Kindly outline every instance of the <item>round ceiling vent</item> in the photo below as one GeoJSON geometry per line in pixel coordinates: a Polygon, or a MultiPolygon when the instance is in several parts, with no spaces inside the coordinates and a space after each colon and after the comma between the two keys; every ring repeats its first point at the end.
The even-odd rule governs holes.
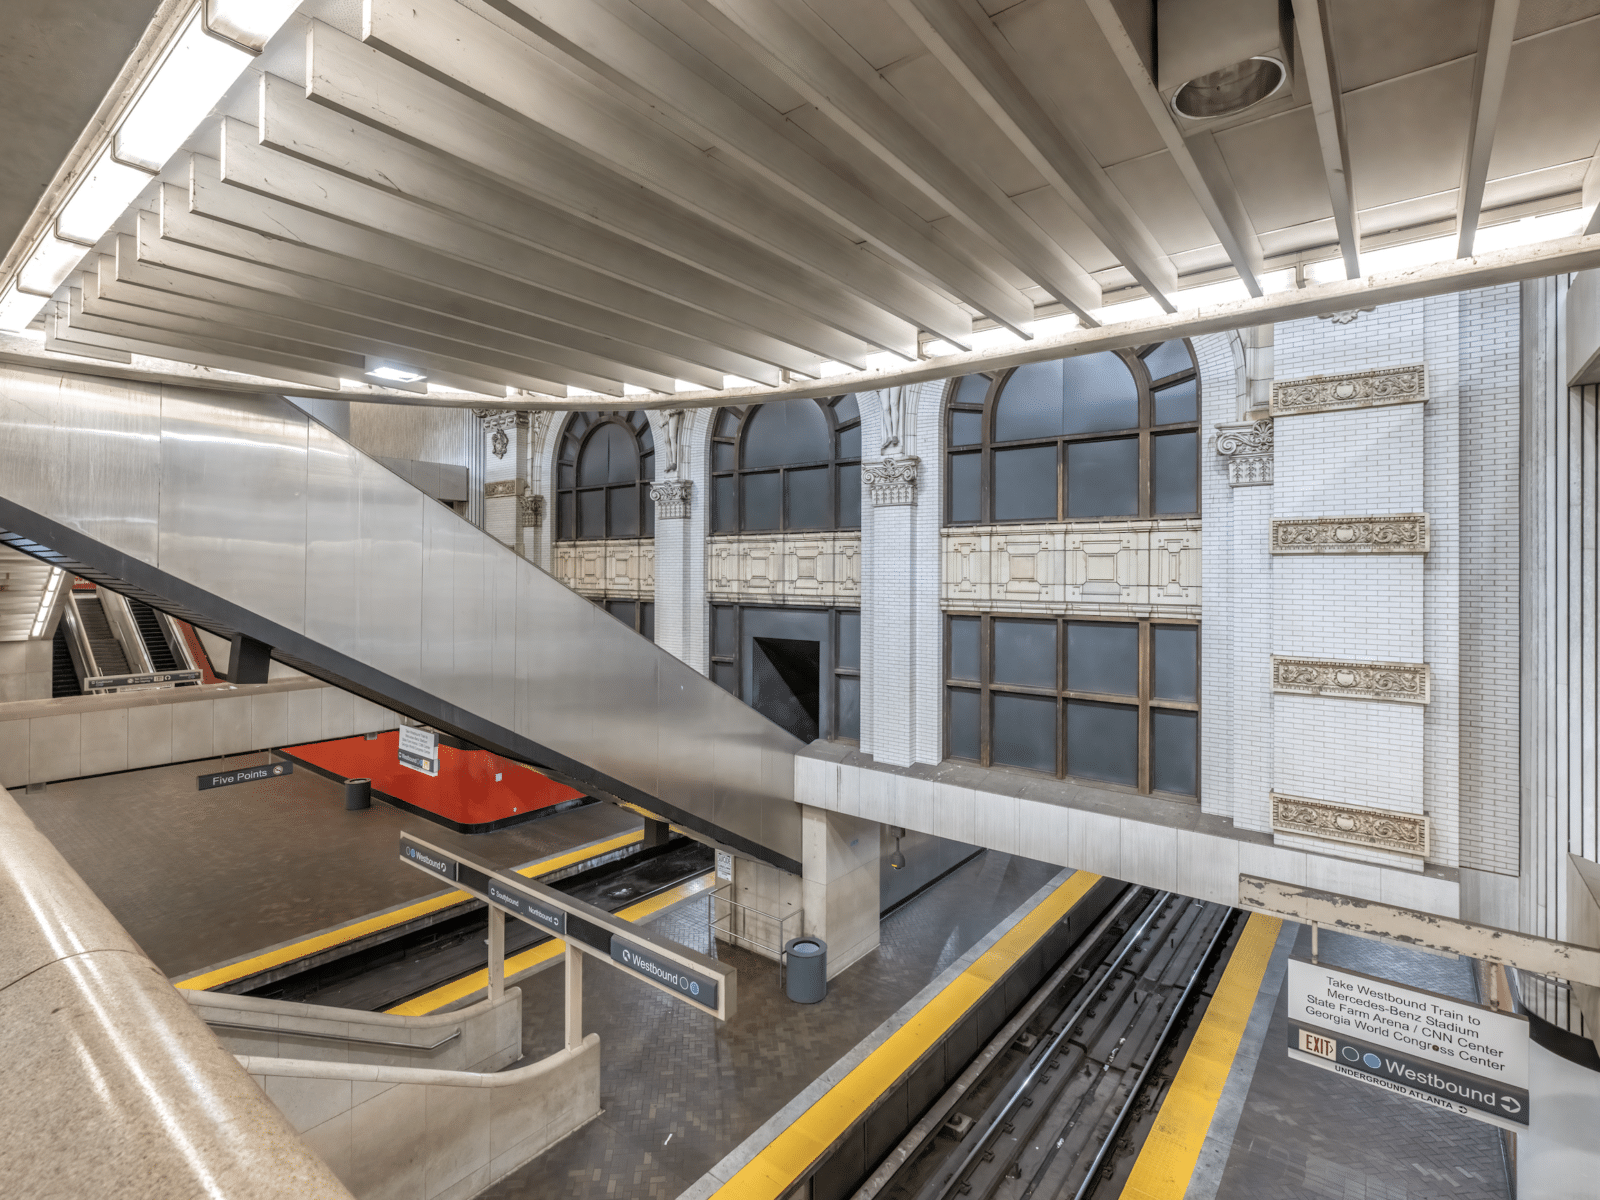
{"type": "Polygon", "coordinates": [[[1191,119],[1208,119],[1232,115],[1244,110],[1276,93],[1286,81],[1287,73],[1283,63],[1275,58],[1258,56],[1198,77],[1182,85],[1173,95],[1172,108],[1178,115],[1191,119]]]}

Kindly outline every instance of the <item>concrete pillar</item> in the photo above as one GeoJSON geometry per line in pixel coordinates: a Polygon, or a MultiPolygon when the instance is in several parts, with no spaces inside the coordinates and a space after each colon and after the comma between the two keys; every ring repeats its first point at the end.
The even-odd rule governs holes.
{"type": "Polygon", "coordinates": [[[806,806],[802,810],[802,854],[805,933],[821,938],[828,946],[830,979],[879,946],[880,824],[806,806]]]}
{"type": "Polygon", "coordinates": [[[484,530],[504,544],[526,557],[524,529],[531,524],[526,518],[534,494],[529,490],[530,442],[530,417],[526,411],[487,411],[482,420],[485,447],[484,530]]]}
{"type": "Polygon", "coordinates": [[[655,643],[703,674],[708,673],[705,539],[708,531],[707,442],[715,408],[691,411],[679,410],[650,414],[656,444],[657,478],[649,493],[656,506],[655,559],[655,643]]]}

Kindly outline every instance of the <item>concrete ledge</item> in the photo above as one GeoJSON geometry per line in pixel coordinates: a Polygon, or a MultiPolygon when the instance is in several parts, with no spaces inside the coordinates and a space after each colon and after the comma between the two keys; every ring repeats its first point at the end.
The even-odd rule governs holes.
{"type": "Polygon", "coordinates": [[[845,744],[815,743],[796,755],[795,799],[803,804],[910,829],[1232,906],[1239,903],[1239,875],[1246,874],[1449,917],[1460,916],[1459,872],[1435,868],[1417,872],[1276,845],[1269,834],[1237,829],[1229,820],[1203,813],[1199,806],[1001,770],[947,763],[936,766],[887,767],[845,744]]]}

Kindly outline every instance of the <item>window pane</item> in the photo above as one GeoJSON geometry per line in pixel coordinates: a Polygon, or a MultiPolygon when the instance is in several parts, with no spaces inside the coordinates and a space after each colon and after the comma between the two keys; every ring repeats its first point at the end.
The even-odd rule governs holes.
{"type": "Polygon", "coordinates": [[[1154,439],[1153,470],[1154,513],[1159,514],[1179,514],[1197,512],[1198,435],[1194,432],[1157,435],[1154,439]]]}
{"type": "Polygon", "coordinates": [[[996,765],[1016,766],[1052,774],[1056,774],[1056,743],[1057,701],[1052,698],[994,694],[991,730],[991,762],[996,765]]]}
{"type": "Polygon", "coordinates": [[[737,609],[732,606],[714,606],[712,610],[712,657],[731,658],[736,655],[737,645],[737,609]]]}
{"type": "Polygon", "coordinates": [[[1188,369],[1192,369],[1194,365],[1187,347],[1180,338],[1162,344],[1145,356],[1144,361],[1153,382],[1188,369]]]}
{"type": "Polygon", "coordinates": [[[1197,700],[1198,687],[1197,662],[1198,629],[1192,627],[1153,626],[1154,673],[1153,693],[1156,698],[1193,702],[1197,700]]]}
{"type": "Polygon", "coordinates": [[[1139,474],[1137,438],[1127,438],[1108,441],[1074,443],[1067,446],[1067,517],[1072,518],[1137,515],[1139,474]]]}
{"type": "Polygon", "coordinates": [[[841,676],[837,679],[836,736],[843,738],[860,738],[860,679],[855,677],[841,676]]]}
{"type": "Polygon", "coordinates": [[[743,465],[747,467],[763,467],[828,461],[830,457],[831,432],[826,418],[815,400],[802,399],[760,405],[747,417],[744,438],[743,465]]]}
{"type": "Polygon", "coordinates": [[[733,470],[736,464],[736,446],[732,443],[718,442],[713,444],[713,470],[718,471],[733,470]]]}
{"type": "Polygon", "coordinates": [[[986,375],[971,375],[961,379],[957,385],[952,403],[968,405],[980,405],[985,401],[991,380],[986,375]]]}
{"type": "Polygon", "coordinates": [[[836,650],[837,666],[841,668],[858,669],[860,665],[860,613],[856,611],[840,611],[838,619],[838,644],[836,650]]]}
{"type": "Polygon", "coordinates": [[[855,459],[861,457],[861,427],[857,425],[849,429],[840,431],[838,435],[838,459],[855,459]]]}
{"type": "Polygon", "coordinates": [[[639,537],[640,510],[637,487],[615,487],[606,490],[609,515],[609,537],[639,537]]]}
{"type": "Polygon", "coordinates": [[[1197,420],[1197,379],[1193,378],[1157,391],[1153,394],[1154,406],[1153,422],[1158,425],[1197,420]]]}
{"type": "Polygon", "coordinates": [[[718,437],[732,437],[737,434],[740,422],[737,414],[731,410],[725,409],[718,412],[714,434],[718,437]]]}
{"type": "Polygon", "coordinates": [[[842,424],[859,419],[860,413],[857,394],[852,393],[838,399],[833,406],[836,423],[842,424]]]}
{"type": "Polygon", "coordinates": [[[632,629],[635,625],[635,603],[631,601],[614,601],[606,601],[605,608],[608,613],[632,629]]]}
{"type": "Polygon", "coordinates": [[[656,503],[649,499],[649,489],[644,487],[642,498],[644,502],[642,506],[643,524],[640,533],[640,537],[651,538],[655,537],[656,503]]]}
{"type": "Polygon", "coordinates": [[[1017,369],[1002,386],[996,406],[994,435],[996,442],[1057,436],[1064,432],[1064,407],[1061,359],[1052,362],[1029,364],[1017,369]]]}
{"type": "Polygon", "coordinates": [[[565,488],[576,487],[576,471],[573,465],[564,463],[559,465],[558,472],[558,486],[565,488]]]}
{"type": "Polygon", "coordinates": [[[980,519],[980,452],[950,455],[950,519],[951,523],[976,522],[980,519]]]}
{"type": "Polygon", "coordinates": [[[829,467],[787,471],[788,505],[788,529],[822,529],[830,527],[829,467]]]}
{"type": "Polygon", "coordinates": [[[1130,624],[1069,622],[1067,628],[1067,690],[1134,696],[1138,695],[1138,625],[1130,624]]]}
{"type": "Polygon", "coordinates": [[[981,619],[976,617],[953,617],[949,619],[950,637],[950,679],[980,680],[980,647],[981,619]]]}
{"type": "Polygon", "coordinates": [[[738,673],[736,668],[733,664],[723,663],[712,663],[712,681],[736,696],[739,695],[738,673]]]}
{"type": "Polygon", "coordinates": [[[570,432],[562,438],[559,460],[564,463],[575,463],[580,445],[580,440],[574,433],[570,432]]]}
{"type": "Polygon", "coordinates": [[[637,454],[632,433],[622,425],[607,422],[596,430],[585,445],[579,458],[578,473],[580,486],[600,485],[610,482],[628,482],[637,478],[637,454]]]}
{"type": "Polygon", "coordinates": [[[1138,708],[1084,701],[1068,701],[1066,721],[1067,733],[1067,775],[1133,786],[1137,786],[1138,728],[1138,708]]]}
{"type": "Polygon", "coordinates": [[[950,688],[947,693],[949,705],[949,719],[947,756],[976,760],[980,759],[980,692],[950,688]]]}
{"type": "Polygon", "coordinates": [[[644,602],[640,604],[639,615],[639,633],[649,640],[654,641],[654,610],[655,606],[653,602],[644,602]]]}
{"type": "Polygon", "coordinates": [[[976,412],[957,412],[951,413],[951,446],[980,445],[982,440],[982,413],[976,412]]]}
{"type": "Polygon", "coordinates": [[[557,497],[557,531],[556,535],[558,539],[571,540],[575,538],[574,517],[574,498],[572,493],[559,493],[557,497]]]}
{"type": "Polygon", "coordinates": [[[1152,790],[1192,796],[1196,794],[1198,714],[1156,710],[1152,712],[1151,784],[1152,790]]]}
{"type": "Polygon", "coordinates": [[[642,452],[639,457],[638,479],[648,481],[655,481],[655,457],[653,452],[642,452]]]}
{"type": "Polygon", "coordinates": [[[857,463],[838,466],[838,504],[837,527],[843,529],[859,529],[861,525],[861,465],[857,463]]]}
{"type": "Polygon", "coordinates": [[[1110,351],[1061,360],[1065,406],[1064,433],[1083,433],[1134,427],[1138,425],[1138,387],[1124,360],[1110,351]]]}
{"type": "Polygon", "coordinates": [[[1056,688],[1056,625],[1054,621],[1030,621],[998,619],[993,622],[993,682],[998,683],[1056,688]]]}
{"type": "Polygon", "coordinates": [[[775,530],[779,528],[782,484],[780,472],[742,476],[744,508],[743,519],[739,528],[749,530],[775,530]]]}
{"type": "Polygon", "coordinates": [[[1057,448],[1053,445],[996,451],[994,455],[993,488],[994,519],[998,521],[1033,519],[1054,519],[1057,515],[1057,448]]]}
{"type": "Polygon", "coordinates": [[[605,493],[603,489],[578,493],[578,525],[577,536],[581,539],[600,539],[605,537],[605,493]]]}
{"type": "Polygon", "coordinates": [[[737,477],[729,475],[716,478],[713,482],[713,532],[733,532],[738,530],[737,501],[737,477]]]}

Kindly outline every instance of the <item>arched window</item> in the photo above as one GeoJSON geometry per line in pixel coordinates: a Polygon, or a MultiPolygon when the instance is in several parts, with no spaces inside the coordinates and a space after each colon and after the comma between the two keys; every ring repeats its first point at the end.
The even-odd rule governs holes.
{"type": "Polygon", "coordinates": [[[712,429],[712,532],[855,529],[860,527],[861,465],[860,411],[855,394],[824,400],[793,400],[719,411],[712,429]]]}
{"type": "Polygon", "coordinates": [[[654,478],[653,439],[645,412],[637,410],[630,412],[575,412],[566,424],[557,450],[556,537],[561,540],[654,537],[654,504],[648,499],[649,484],[654,478]]]}
{"type": "Polygon", "coordinates": [[[1197,515],[1198,511],[1198,379],[1189,344],[1176,339],[1134,352],[1104,352],[1022,366],[993,376],[975,375],[956,380],[948,414],[947,523],[966,524],[1197,515]]]}

